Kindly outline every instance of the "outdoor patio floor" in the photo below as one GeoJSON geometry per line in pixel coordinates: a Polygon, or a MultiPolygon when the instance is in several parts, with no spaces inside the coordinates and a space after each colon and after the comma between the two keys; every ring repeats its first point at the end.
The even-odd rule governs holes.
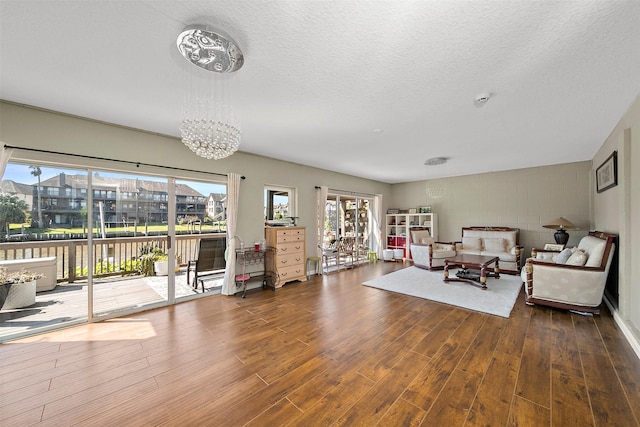
{"type": "MultiPolygon", "coordinates": [[[[87,320],[87,310],[88,282],[61,283],[52,291],[40,292],[36,294],[36,304],[25,308],[0,311],[0,343],[19,334],[27,334],[41,328],[46,328],[66,322],[87,320]]],[[[124,310],[129,310],[155,303],[166,301],[168,297],[168,278],[164,276],[132,276],[103,278],[96,281],[93,288],[94,312],[97,316],[124,310]]],[[[176,299],[202,293],[201,285],[197,291],[186,282],[186,271],[180,271],[176,276],[176,299]]],[[[220,275],[204,277],[205,293],[220,293],[223,277],[220,275]]]]}

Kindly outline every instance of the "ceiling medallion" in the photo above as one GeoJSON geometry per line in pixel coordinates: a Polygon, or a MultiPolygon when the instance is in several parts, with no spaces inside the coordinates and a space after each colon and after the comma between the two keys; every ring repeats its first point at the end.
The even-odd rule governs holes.
{"type": "Polygon", "coordinates": [[[232,39],[218,31],[202,26],[191,26],[184,29],[177,38],[177,47],[183,57],[193,64],[208,71],[223,73],[235,72],[241,68],[244,62],[244,57],[240,49],[232,39]]]}

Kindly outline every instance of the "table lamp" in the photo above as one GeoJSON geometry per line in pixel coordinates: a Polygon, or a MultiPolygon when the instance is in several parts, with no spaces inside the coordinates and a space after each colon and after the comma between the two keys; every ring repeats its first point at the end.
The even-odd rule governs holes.
{"type": "Polygon", "coordinates": [[[556,233],[554,233],[554,237],[557,244],[566,245],[569,239],[569,235],[565,230],[578,230],[579,228],[569,221],[563,217],[559,217],[551,221],[547,224],[542,226],[545,228],[556,229],[556,233]]]}

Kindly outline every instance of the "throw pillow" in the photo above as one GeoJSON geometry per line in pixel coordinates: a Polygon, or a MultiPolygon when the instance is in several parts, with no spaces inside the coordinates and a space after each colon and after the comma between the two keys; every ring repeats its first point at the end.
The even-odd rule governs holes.
{"type": "Polygon", "coordinates": [[[481,250],[482,248],[481,240],[480,238],[470,237],[462,237],[462,245],[464,249],[481,250]]]}
{"type": "Polygon", "coordinates": [[[425,237],[420,240],[420,243],[422,244],[429,245],[434,243],[433,238],[425,237]]]}
{"type": "Polygon", "coordinates": [[[582,266],[586,263],[587,259],[587,255],[584,251],[580,250],[577,250],[572,254],[566,262],[567,265],[571,265],[582,266]]]}
{"type": "Polygon", "coordinates": [[[553,260],[553,257],[554,253],[548,252],[538,252],[536,256],[536,259],[547,261],[549,261],[553,260]]]}
{"type": "Polygon", "coordinates": [[[567,248],[563,250],[557,255],[555,262],[559,264],[565,264],[573,252],[571,248],[567,248]]]}
{"type": "Polygon", "coordinates": [[[501,238],[484,238],[484,250],[495,253],[505,252],[505,239],[501,238]]]}
{"type": "Polygon", "coordinates": [[[411,240],[414,242],[422,242],[423,239],[431,237],[429,231],[427,230],[412,230],[411,233],[411,240]]]}

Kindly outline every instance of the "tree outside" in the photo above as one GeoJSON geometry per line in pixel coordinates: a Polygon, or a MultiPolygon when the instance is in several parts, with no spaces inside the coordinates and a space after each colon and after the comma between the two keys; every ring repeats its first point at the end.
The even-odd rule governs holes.
{"type": "Polygon", "coordinates": [[[30,174],[38,178],[37,197],[37,202],[38,224],[38,228],[43,226],[42,216],[41,201],[41,178],[42,172],[40,167],[31,165],[33,166],[28,166],[31,170],[30,174]]]}
{"type": "Polygon", "coordinates": [[[0,228],[6,232],[6,235],[9,235],[9,224],[14,223],[23,223],[26,219],[26,212],[28,209],[28,205],[17,197],[9,194],[0,194],[0,228]]]}

